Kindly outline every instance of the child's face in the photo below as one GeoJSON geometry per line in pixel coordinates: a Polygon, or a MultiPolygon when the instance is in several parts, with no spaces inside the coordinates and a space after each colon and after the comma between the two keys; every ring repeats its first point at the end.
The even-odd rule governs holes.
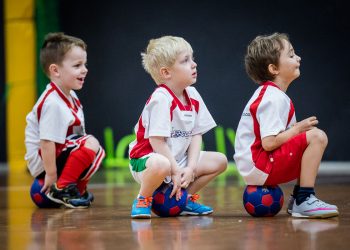
{"type": "Polygon", "coordinates": [[[299,70],[301,58],[297,55],[296,55],[292,46],[288,41],[284,40],[283,41],[283,45],[284,47],[282,51],[279,60],[278,72],[279,70],[278,76],[287,82],[291,82],[297,78],[298,78],[300,74],[300,70],[299,70]]]}
{"type": "Polygon", "coordinates": [[[78,90],[82,88],[84,83],[84,80],[86,76],[88,71],[86,67],[87,58],[87,54],[85,50],[78,46],[74,46],[67,52],[62,63],[58,67],[60,83],[61,87],[68,91],[72,90],[78,90]]]}
{"type": "Polygon", "coordinates": [[[196,70],[197,65],[194,61],[193,57],[192,52],[188,51],[184,51],[179,54],[175,62],[169,69],[169,71],[171,75],[171,81],[175,84],[180,87],[186,87],[191,85],[195,83],[197,79],[197,68],[196,70]]]}

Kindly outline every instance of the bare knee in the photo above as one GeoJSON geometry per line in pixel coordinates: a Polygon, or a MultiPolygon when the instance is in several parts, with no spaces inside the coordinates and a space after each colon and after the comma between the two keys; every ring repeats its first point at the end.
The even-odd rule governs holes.
{"type": "Polygon", "coordinates": [[[85,147],[90,149],[94,151],[96,153],[98,152],[100,145],[98,141],[95,137],[91,136],[86,140],[86,141],[84,145],[85,147]]]}
{"type": "Polygon", "coordinates": [[[217,172],[220,173],[224,172],[227,168],[228,162],[226,155],[223,154],[218,152],[216,156],[217,160],[216,158],[217,166],[217,172]]]}
{"type": "Polygon", "coordinates": [[[310,144],[318,144],[324,147],[326,147],[328,143],[328,138],[325,132],[317,128],[315,128],[307,132],[307,138],[310,144]]]}
{"type": "Polygon", "coordinates": [[[165,156],[157,154],[154,154],[147,160],[146,165],[147,169],[156,175],[165,177],[170,175],[171,173],[171,166],[170,162],[165,156]]]}

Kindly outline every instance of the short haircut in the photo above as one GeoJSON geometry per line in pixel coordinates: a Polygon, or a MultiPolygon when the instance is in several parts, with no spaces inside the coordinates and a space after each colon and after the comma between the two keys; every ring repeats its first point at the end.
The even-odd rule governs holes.
{"type": "Polygon", "coordinates": [[[171,67],[175,63],[177,56],[181,53],[185,51],[190,51],[192,54],[193,52],[191,45],[184,39],[180,37],[170,36],[164,36],[159,38],[150,40],[146,49],[144,53],[141,53],[142,60],[142,64],[144,68],[151,76],[157,84],[163,83],[159,71],[161,67],[171,67]]]}
{"type": "Polygon", "coordinates": [[[284,33],[274,33],[270,35],[264,35],[258,36],[249,44],[247,48],[247,52],[245,56],[245,68],[248,75],[253,81],[259,83],[264,82],[270,80],[270,81],[274,80],[274,76],[269,72],[268,67],[271,64],[278,66],[281,52],[284,48],[283,44],[283,40],[289,41],[288,35],[284,33]]]}
{"type": "Polygon", "coordinates": [[[87,47],[84,41],[78,38],[72,36],[66,35],[60,31],[56,33],[48,33],[45,37],[44,42],[41,48],[40,53],[40,63],[45,73],[49,78],[49,65],[54,64],[61,65],[62,61],[63,61],[66,54],[72,47],[77,46],[81,48],[86,51],[87,47]]]}

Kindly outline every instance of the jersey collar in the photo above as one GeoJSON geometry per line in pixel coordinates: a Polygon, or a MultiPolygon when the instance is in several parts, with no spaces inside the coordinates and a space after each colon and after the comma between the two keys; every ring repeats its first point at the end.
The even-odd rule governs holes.
{"type": "Polygon", "coordinates": [[[262,82],[262,84],[260,85],[267,86],[272,86],[277,88],[280,89],[280,87],[276,85],[276,84],[271,81],[265,81],[267,82],[262,82]]]}
{"type": "Polygon", "coordinates": [[[160,84],[159,87],[163,87],[164,88],[171,94],[180,110],[191,111],[192,109],[192,103],[190,98],[186,90],[186,89],[183,91],[187,104],[185,107],[180,100],[178,98],[168,86],[164,84],[160,84]]]}

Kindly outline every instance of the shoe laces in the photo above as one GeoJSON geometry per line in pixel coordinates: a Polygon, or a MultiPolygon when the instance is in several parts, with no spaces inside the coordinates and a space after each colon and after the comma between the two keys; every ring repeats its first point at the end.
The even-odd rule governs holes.
{"type": "Polygon", "coordinates": [[[147,208],[145,207],[150,207],[152,203],[153,197],[149,197],[143,198],[144,197],[139,197],[138,200],[136,207],[142,207],[147,208]]]}
{"type": "Polygon", "coordinates": [[[189,198],[192,202],[196,202],[200,197],[200,195],[198,194],[194,194],[189,197],[189,198]]]}

